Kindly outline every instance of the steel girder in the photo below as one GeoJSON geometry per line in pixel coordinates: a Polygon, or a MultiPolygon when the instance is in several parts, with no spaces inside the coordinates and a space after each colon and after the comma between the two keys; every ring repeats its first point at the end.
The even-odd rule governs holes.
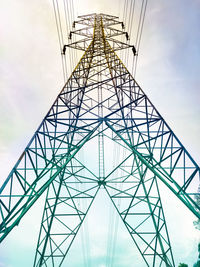
{"type": "Polygon", "coordinates": [[[198,166],[134,79],[114,51],[131,46],[113,38],[125,34],[118,28],[113,28],[121,24],[116,17],[103,14],[93,14],[81,17],[75,24],[83,25],[82,29],[71,32],[85,38],[73,43],[68,46],[84,50],[84,54],[62,90],[1,188],[0,209],[1,222],[0,229],[1,242],[7,235],[20,221],[25,214],[43,193],[47,191],[46,200],[36,252],[34,266],[61,266],[70,247],[87,214],[100,187],[105,189],[145,262],[146,266],[174,266],[174,262],[159,191],[160,180],[200,219],[200,208],[194,200],[199,183],[199,170],[198,166]],[[98,145],[98,162],[97,167],[91,168],[89,162],[83,163],[80,155],[91,149],[90,143],[98,145]],[[106,156],[114,143],[122,153],[119,153],[117,161],[112,167],[106,162],[106,156]]]}

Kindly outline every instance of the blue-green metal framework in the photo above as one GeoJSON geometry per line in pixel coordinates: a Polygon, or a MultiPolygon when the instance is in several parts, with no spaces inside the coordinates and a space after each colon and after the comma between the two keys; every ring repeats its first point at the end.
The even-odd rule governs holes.
{"type": "Polygon", "coordinates": [[[195,200],[199,183],[199,170],[198,166],[145,94],[115,52],[132,46],[121,41],[119,37],[125,34],[117,17],[103,14],[92,14],[80,17],[75,23],[81,27],[71,33],[81,37],[77,42],[68,44],[69,47],[84,51],[83,55],[75,69],[9,175],[1,187],[0,208],[0,241],[4,239],[15,226],[19,224],[21,219],[42,194],[47,191],[46,199],[35,257],[34,266],[61,266],[77,234],[100,187],[104,188],[125,225],[147,266],[175,266],[159,191],[160,180],[200,219],[200,209],[195,200]],[[98,172],[89,167],[86,161],[83,165],[80,155],[81,151],[85,151],[86,156],[89,143],[98,144],[98,172]],[[114,166],[105,159],[112,145],[113,143],[125,152],[118,154],[118,159],[114,166]]]}

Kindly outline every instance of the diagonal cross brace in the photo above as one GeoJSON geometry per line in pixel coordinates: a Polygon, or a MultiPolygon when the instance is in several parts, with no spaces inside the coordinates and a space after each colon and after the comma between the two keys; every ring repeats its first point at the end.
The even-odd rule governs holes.
{"type": "Polygon", "coordinates": [[[195,216],[200,219],[200,208],[192,198],[186,193],[184,191],[180,186],[166,171],[162,166],[160,166],[158,162],[154,162],[156,163],[154,164],[149,161],[147,161],[145,157],[140,153],[128,142],[106,121],[106,125],[129,147],[132,151],[141,161],[143,163],[171,190],[190,210],[195,216]],[[175,186],[173,188],[172,184],[173,185],[175,186]]]}

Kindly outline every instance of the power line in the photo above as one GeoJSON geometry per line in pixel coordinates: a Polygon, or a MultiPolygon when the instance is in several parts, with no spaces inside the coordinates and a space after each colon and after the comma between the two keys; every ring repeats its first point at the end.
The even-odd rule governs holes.
{"type": "MultiPolygon", "coordinates": [[[[138,54],[139,51],[141,40],[144,24],[146,12],[148,1],[149,0],[143,0],[141,9],[140,20],[138,27],[138,31],[136,41],[136,50],[138,54]]],[[[135,65],[135,67],[133,63],[134,72],[133,73],[133,77],[137,76],[136,75],[136,71],[137,67],[138,58],[136,55],[135,65]]]]}
{"type": "Polygon", "coordinates": [[[62,56],[61,57],[62,67],[64,82],[66,81],[66,68],[64,58],[62,54],[63,44],[63,37],[61,24],[59,18],[58,5],[57,0],[56,1],[56,2],[55,4],[55,0],[52,0],[53,4],[53,7],[55,19],[57,32],[59,43],[60,51],[62,56]]]}

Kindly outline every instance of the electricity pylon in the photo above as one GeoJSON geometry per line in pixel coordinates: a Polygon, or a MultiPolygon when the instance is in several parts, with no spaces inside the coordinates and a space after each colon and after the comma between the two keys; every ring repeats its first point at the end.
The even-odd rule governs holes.
{"type": "Polygon", "coordinates": [[[198,166],[145,94],[115,52],[131,46],[119,40],[119,36],[126,33],[118,28],[123,23],[118,21],[116,17],[103,14],[90,14],[79,18],[74,24],[80,25],[80,29],[74,29],[73,33],[83,38],[67,46],[85,51],[78,64],[9,175],[1,187],[0,212],[1,221],[0,230],[0,241],[4,239],[15,226],[19,224],[21,219],[43,193],[47,191],[46,199],[35,257],[34,266],[61,266],[93,202],[100,188],[104,188],[122,220],[143,259],[146,266],[175,266],[164,214],[158,185],[162,183],[200,219],[200,208],[194,199],[199,183],[199,170],[198,166]],[[113,164],[112,160],[112,147],[117,147],[118,154],[113,164]],[[87,158],[87,151],[93,151],[93,156],[87,158]],[[87,159],[83,161],[83,153],[87,159]]]}

